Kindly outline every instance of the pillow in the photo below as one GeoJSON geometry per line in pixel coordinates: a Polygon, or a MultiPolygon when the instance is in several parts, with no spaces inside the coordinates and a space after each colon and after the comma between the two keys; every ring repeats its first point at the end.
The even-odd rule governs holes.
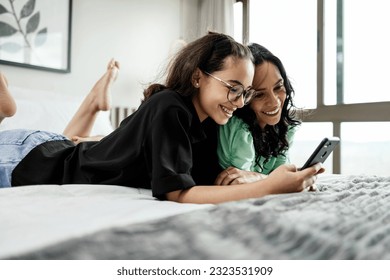
{"type": "MultiPolygon", "coordinates": [[[[13,117],[4,119],[0,125],[0,130],[5,130],[21,128],[26,129],[42,130],[59,133],[62,133],[66,126],[77,110],[83,99],[76,96],[67,96],[54,92],[39,90],[32,90],[10,86],[9,89],[15,99],[17,106],[17,112],[13,117]]],[[[92,130],[91,135],[106,135],[112,132],[113,128],[110,122],[110,111],[99,113],[92,130]]]]}

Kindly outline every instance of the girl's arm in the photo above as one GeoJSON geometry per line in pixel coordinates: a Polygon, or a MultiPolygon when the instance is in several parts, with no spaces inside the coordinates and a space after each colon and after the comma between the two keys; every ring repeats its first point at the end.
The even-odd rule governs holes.
{"type": "Polygon", "coordinates": [[[209,203],[213,204],[244,199],[262,197],[269,194],[277,194],[284,193],[299,192],[314,185],[316,178],[316,174],[322,173],[324,170],[320,163],[304,170],[298,171],[294,165],[283,165],[278,168],[263,180],[250,183],[234,185],[206,186],[195,186],[189,189],[176,191],[168,193],[166,194],[167,200],[184,203],[209,203]]]}

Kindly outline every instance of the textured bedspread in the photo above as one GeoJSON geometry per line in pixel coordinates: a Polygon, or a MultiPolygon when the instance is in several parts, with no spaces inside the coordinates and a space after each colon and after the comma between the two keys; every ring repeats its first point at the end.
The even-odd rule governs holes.
{"type": "Polygon", "coordinates": [[[227,203],[149,222],[115,227],[53,245],[34,252],[15,257],[22,259],[390,259],[390,177],[342,176],[325,176],[319,179],[318,191],[281,195],[274,195],[263,198],[227,203]]]}

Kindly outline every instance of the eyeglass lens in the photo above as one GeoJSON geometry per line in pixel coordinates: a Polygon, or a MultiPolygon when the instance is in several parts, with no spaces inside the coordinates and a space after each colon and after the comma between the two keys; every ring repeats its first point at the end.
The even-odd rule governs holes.
{"type": "Polygon", "coordinates": [[[242,86],[238,85],[236,85],[231,88],[228,93],[228,99],[230,102],[234,102],[239,100],[239,99],[243,94],[244,103],[246,104],[250,102],[253,96],[253,91],[249,90],[245,90],[242,86]]]}

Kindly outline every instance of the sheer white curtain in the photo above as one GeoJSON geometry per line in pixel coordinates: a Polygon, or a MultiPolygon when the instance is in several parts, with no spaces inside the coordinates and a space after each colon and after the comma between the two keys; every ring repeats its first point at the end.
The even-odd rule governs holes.
{"type": "Polygon", "coordinates": [[[181,38],[187,42],[192,41],[204,35],[209,31],[213,31],[227,34],[233,36],[234,34],[233,16],[234,16],[233,6],[236,0],[181,0],[181,38]]]}

